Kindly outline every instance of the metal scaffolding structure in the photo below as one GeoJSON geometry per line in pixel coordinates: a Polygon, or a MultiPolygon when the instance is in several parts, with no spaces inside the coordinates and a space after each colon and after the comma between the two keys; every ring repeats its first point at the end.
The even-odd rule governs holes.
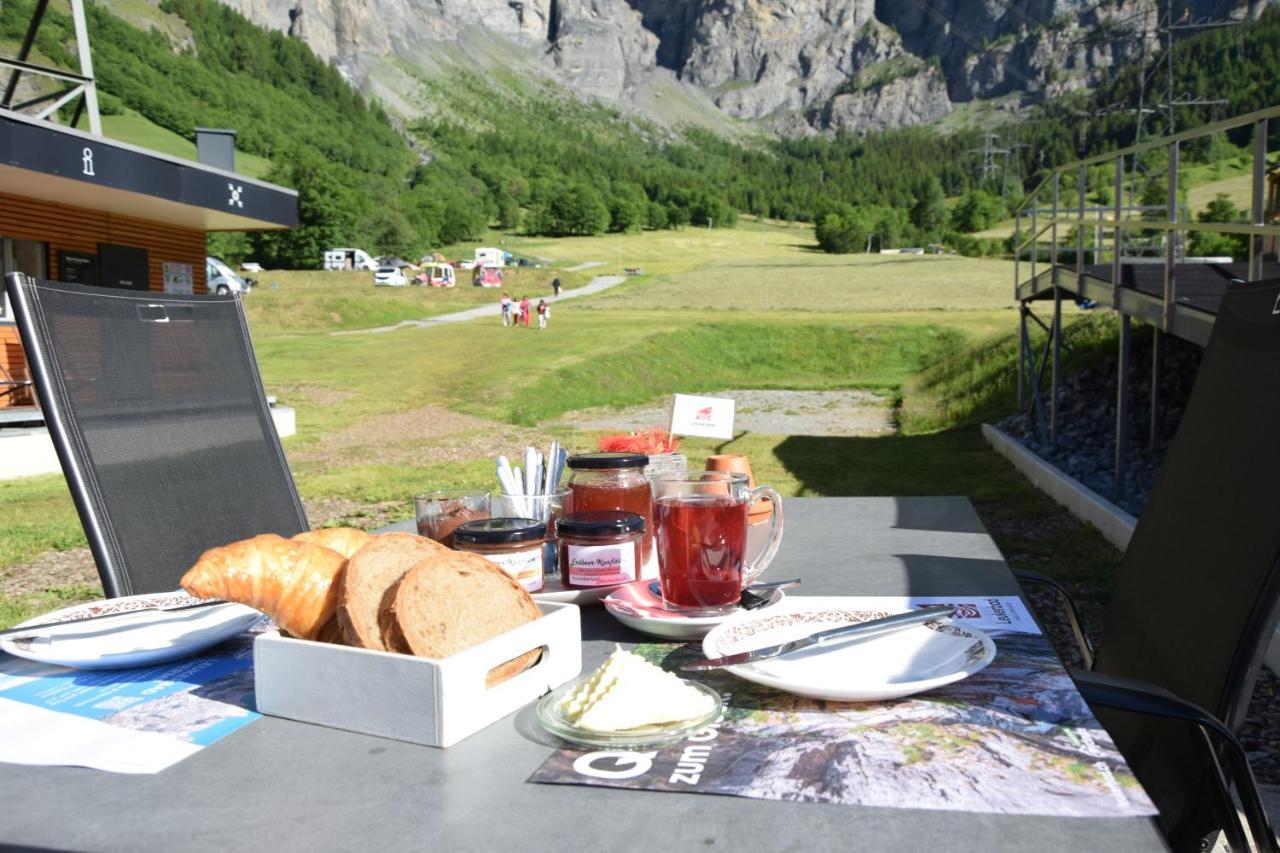
{"type": "Polygon", "coordinates": [[[1151,371],[1151,415],[1148,441],[1153,447],[1158,440],[1163,335],[1171,335],[1205,346],[1224,290],[1234,280],[1256,280],[1280,271],[1274,263],[1264,264],[1264,247],[1280,238],[1280,228],[1267,205],[1267,141],[1270,124],[1280,118],[1280,107],[1273,107],[1056,167],[1030,194],[1015,219],[1015,293],[1019,307],[1018,405],[1042,439],[1055,446],[1059,438],[1062,341],[1062,303],[1064,298],[1088,300],[1120,313],[1115,434],[1114,497],[1124,496],[1130,421],[1130,356],[1133,320],[1154,329],[1151,371]],[[1248,223],[1195,223],[1178,201],[1180,146],[1189,140],[1248,126],[1254,131],[1250,210],[1248,223]],[[1158,148],[1168,152],[1168,205],[1156,207],[1125,205],[1126,162],[1158,148]],[[1247,263],[1188,263],[1181,247],[1194,231],[1247,235],[1249,248],[1247,263]],[[1107,208],[1086,206],[1088,168],[1110,164],[1114,169],[1113,204],[1107,208]],[[1063,180],[1077,182],[1077,204],[1066,208],[1060,203],[1063,180]],[[1036,314],[1032,303],[1052,299],[1052,317],[1047,323],[1036,314]],[[1033,323],[1047,335],[1037,355],[1029,333],[1033,323]],[[1163,258],[1152,258],[1149,253],[1158,246],[1163,258]],[[1092,248],[1086,245],[1087,234],[1096,234],[1092,248]],[[1156,241],[1133,236],[1157,233],[1156,241]],[[1067,243],[1074,228],[1074,249],[1067,243]],[[1065,254],[1075,263],[1060,263],[1065,254]],[[1091,250],[1093,263],[1085,263],[1091,250]]]}
{"type": "Polygon", "coordinates": [[[0,57],[0,70],[8,70],[8,77],[0,96],[0,108],[29,114],[38,119],[53,120],[60,109],[75,101],[76,105],[69,126],[76,127],[82,115],[86,115],[90,133],[101,137],[102,131],[83,0],[68,0],[74,28],[79,69],[78,73],[29,62],[29,57],[49,5],[49,0],[37,0],[16,58],[0,57]],[[52,90],[34,93],[17,103],[18,85],[24,75],[54,81],[52,90]]]}

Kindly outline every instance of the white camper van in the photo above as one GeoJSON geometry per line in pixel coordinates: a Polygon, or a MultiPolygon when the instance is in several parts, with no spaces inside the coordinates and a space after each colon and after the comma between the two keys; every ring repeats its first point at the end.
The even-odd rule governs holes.
{"type": "Polygon", "coordinates": [[[487,266],[498,267],[505,267],[505,254],[503,250],[499,248],[485,247],[475,248],[474,259],[474,267],[483,267],[487,266]]]}
{"type": "Polygon", "coordinates": [[[325,252],[324,261],[324,270],[333,270],[376,271],[379,266],[370,255],[362,250],[354,248],[335,248],[325,252]]]}
{"type": "Polygon", "coordinates": [[[206,256],[206,270],[207,292],[212,294],[247,293],[253,285],[253,280],[242,277],[236,273],[222,260],[213,256],[206,256]]]}

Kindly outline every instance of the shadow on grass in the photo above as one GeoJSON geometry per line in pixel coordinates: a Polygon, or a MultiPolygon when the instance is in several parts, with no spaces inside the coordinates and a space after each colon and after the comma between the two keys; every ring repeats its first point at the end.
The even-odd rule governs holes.
{"type": "MultiPolygon", "coordinates": [[[[797,496],[928,496],[953,495],[968,496],[1010,567],[1038,570],[1065,582],[1082,585],[1087,599],[1106,600],[1121,555],[1092,526],[1082,523],[1036,489],[1002,457],[989,448],[976,426],[919,435],[874,437],[788,437],[774,449],[778,460],[797,481],[797,496]]],[[[910,501],[901,502],[897,527],[939,530],[947,525],[931,515],[926,504],[913,512],[910,501]]]]}
{"type": "Polygon", "coordinates": [[[1008,463],[989,449],[976,427],[911,436],[845,437],[790,436],[774,449],[779,462],[799,481],[798,496],[931,495],[965,495],[975,499],[1034,500],[1039,496],[1008,463]]]}

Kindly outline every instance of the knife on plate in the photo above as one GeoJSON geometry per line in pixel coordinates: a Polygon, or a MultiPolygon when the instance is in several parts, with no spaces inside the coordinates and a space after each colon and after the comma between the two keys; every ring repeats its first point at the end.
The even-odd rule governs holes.
{"type": "Polygon", "coordinates": [[[227,601],[218,599],[206,599],[194,603],[171,607],[148,607],[125,611],[120,611],[41,624],[21,626],[0,631],[0,638],[21,635],[16,637],[18,641],[39,639],[42,635],[49,636],[48,630],[76,624],[124,617],[144,613],[169,613],[227,604],[227,601]]]}
{"type": "Polygon", "coordinates": [[[822,645],[840,639],[855,637],[861,639],[885,634],[928,622],[948,620],[955,616],[956,607],[929,607],[866,622],[824,630],[799,639],[782,644],[716,658],[704,658],[688,662],[681,666],[681,670],[705,670],[752,663],[777,657],[806,648],[822,645]]]}

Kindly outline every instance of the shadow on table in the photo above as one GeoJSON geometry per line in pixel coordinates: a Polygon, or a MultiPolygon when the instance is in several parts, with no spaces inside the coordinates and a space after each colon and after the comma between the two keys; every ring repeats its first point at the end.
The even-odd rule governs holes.
{"type": "Polygon", "coordinates": [[[995,558],[975,558],[917,553],[892,555],[903,565],[906,588],[902,594],[920,596],[957,595],[987,597],[1001,595],[1020,595],[1020,589],[1003,560],[995,558]]]}

